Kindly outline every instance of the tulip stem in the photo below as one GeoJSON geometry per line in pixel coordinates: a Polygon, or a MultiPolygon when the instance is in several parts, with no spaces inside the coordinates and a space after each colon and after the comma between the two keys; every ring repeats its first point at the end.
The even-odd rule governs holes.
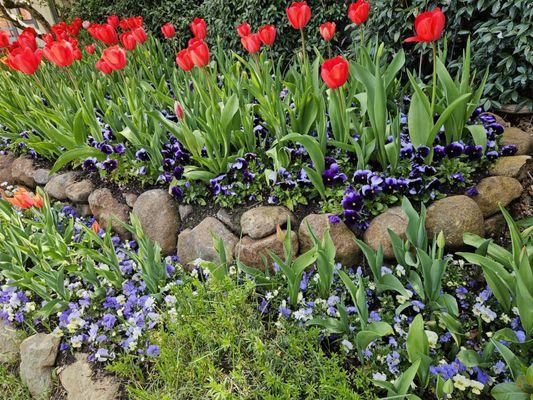
{"type": "Polygon", "coordinates": [[[305,41],[305,37],[303,29],[304,28],[300,29],[301,34],[302,48],[302,59],[305,66],[306,63],[306,54],[305,41]]]}
{"type": "Polygon", "coordinates": [[[432,113],[431,118],[433,118],[435,110],[436,93],[437,79],[436,61],[437,59],[436,43],[434,40],[433,45],[433,50],[432,48],[433,57],[433,75],[432,90],[431,109],[432,113]]]}
{"type": "Polygon", "coordinates": [[[364,45],[364,32],[363,25],[361,24],[359,25],[360,37],[360,44],[362,48],[364,45]]]}

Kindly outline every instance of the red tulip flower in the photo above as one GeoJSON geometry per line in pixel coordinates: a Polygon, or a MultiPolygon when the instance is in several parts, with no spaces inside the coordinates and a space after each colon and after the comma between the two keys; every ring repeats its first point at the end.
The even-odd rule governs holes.
{"type": "Polygon", "coordinates": [[[0,189],[0,194],[4,200],[11,204],[11,205],[16,206],[22,209],[26,209],[32,207],[41,208],[43,204],[43,200],[41,196],[33,194],[23,187],[19,187],[13,191],[13,196],[6,196],[4,191],[0,189]]]}
{"type": "Polygon", "coordinates": [[[119,27],[120,21],[119,17],[116,15],[112,15],[107,18],[107,23],[114,27],[115,29],[119,27]]]}
{"type": "Polygon", "coordinates": [[[95,52],[95,46],[92,44],[90,44],[85,46],[85,52],[90,55],[94,54],[95,52]]]}
{"type": "Polygon", "coordinates": [[[349,5],[348,11],[348,15],[351,21],[356,24],[360,25],[365,22],[368,18],[370,7],[369,1],[362,0],[358,0],[357,2],[349,5]]]}
{"type": "Polygon", "coordinates": [[[430,42],[438,40],[440,38],[445,25],[445,15],[438,7],[431,11],[424,12],[415,17],[415,26],[416,36],[411,37],[406,39],[405,42],[430,42]]]}
{"type": "Polygon", "coordinates": [[[43,50],[43,54],[46,59],[60,67],[65,67],[69,66],[73,63],[75,59],[74,54],[74,49],[72,45],[68,41],[62,40],[49,43],[45,46],[43,50]]]}
{"type": "Polygon", "coordinates": [[[333,22],[327,22],[320,25],[319,30],[321,35],[325,41],[329,41],[334,37],[336,30],[336,24],[333,22]]]}
{"type": "Polygon", "coordinates": [[[206,66],[209,62],[209,49],[206,43],[200,39],[196,38],[189,41],[189,46],[188,51],[191,59],[195,66],[200,67],[200,68],[206,66]]]}
{"type": "Polygon", "coordinates": [[[204,20],[200,18],[194,18],[194,19],[190,25],[190,28],[195,38],[200,39],[202,40],[206,38],[207,34],[207,28],[205,20],[204,20]]]}
{"type": "Polygon", "coordinates": [[[0,30],[0,49],[7,47],[10,45],[10,34],[9,32],[4,30],[0,30]]]}
{"type": "Polygon", "coordinates": [[[147,35],[144,29],[145,28],[139,27],[132,30],[132,33],[137,43],[142,44],[147,40],[147,35]]]}
{"type": "Polygon", "coordinates": [[[259,29],[258,34],[261,41],[264,45],[269,46],[273,44],[275,40],[276,36],[276,29],[274,25],[265,25],[259,29]]]}
{"type": "Polygon", "coordinates": [[[115,29],[112,25],[108,24],[98,25],[100,24],[92,24],[88,29],[89,34],[95,39],[99,40],[108,45],[115,45],[118,41],[118,36],[115,29]]]}
{"type": "Polygon", "coordinates": [[[33,51],[30,47],[18,47],[9,52],[7,57],[6,64],[11,68],[18,71],[28,75],[34,74],[38,67],[42,57],[42,50],[33,51]]]}
{"type": "Polygon", "coordinates": [[[119,70],[123,69],[126,65],[127,60],[126,57],[126,51],[119,46],[113,46],[104,50],[102,55],[102,59],[114,70],[119,70]]]}
{"type": "Polygon", "coordinates": [[[191,59],[188,49],[184,49],[177,53],[176,58],[176,63],[182,70],[187,71],[191,70],[194,66],[194,64],[191,59]]]}
{"type": "Polygon", "coordinates": [[[349,65],[347,61],[341,56],[336,57],[331,59],[325,60],[321,67],[321,76],[324,81],[329,88],[333,89],[337,88],[341,86],[346,82],[349,75],[349,65]]]}
{"type": "Polygon", "coordinates": [[[107,63],[107,62],[102,59],[101,59],[96,62],[96,69],[97,69],[103,73],[106,74],[110,74],[113,70],[107,63]]]}
{"type": "Polygon", "coordinates": [[[174,37],[176,32],[174,27],[171,23],[167,23],[162,26],[161,30],[164,37],[168,39],[174,37]]]}
{"type": "Polygon", "coordinates": [[[18,37],[15,43],[20,47],[27,47],[31,49],[32,51],[36,51],[38,46],[37,47],[36,37],[33,33],[32,30],[24,30],[18,37]]]}
{"type": "Polygon", "coordinates": [[[125,32],[121,34],[120,35],[120,41],[125,49],[131,51],[135,49],[137,45],[137,42],[132,32],[125,32]]]}
{"type": "Polygon", "coordinates": [[[181,105],[177,100],[174,104],[174,106],[175,114],[178,119],[182,119],[183,117],[183,110],[181,105]]]}
{"type": "Polygon", "coordinates": [[[258,52],[260,50],[261,44],[262,44],[259,36],[256,32],[252,34],[248,35],[241,38],[241,42],[243,46],[250,54],[254,54],[258,52]]]}
{"type": "Polygon", "coordinates": [[[250,25],[247,23],[245,22],[236,27],[239,37],[241,37],[241,38],[249,35],[252,33],[250,25]]]}
{"type": "Polygon", "coordinates": [[[47,34],[43,34],[42,33],[41,38],[46,44],[51,43],[54,41],[54,38],[52,34],[48,33],[47,34]]]}
{"type": "Polygon", "coordinates": [[[310,19],[311,15],[311,11],[305,0],[302,2],[294,2],[286,9],[286,13],[290,23],[295,29],[302,29],[306,26],[310,19]]]}
{"type": "Polygon", "coordinates": [[[78,47],[74,47],[73,50],[73,54],[74,60],[80,61],[83,57],[83,55],[81,51],[78,47]]]}

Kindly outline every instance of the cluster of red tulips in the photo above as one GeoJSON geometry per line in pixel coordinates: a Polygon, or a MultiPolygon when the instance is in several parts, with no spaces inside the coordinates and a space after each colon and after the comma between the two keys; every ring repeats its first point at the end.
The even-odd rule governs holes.
{"type": "Polygon", "coordinates": [[[0,191],[0,197],[12,205],[18,207],[22,209],[27,209],[33,207],[42,208],[44,202],[42,197],[38,194],[31,193],[26,189],[22,187],[19,187],[9,194],[1,188],[0,191]]]}
{"type": "MultiPolygon", "coordinates": [[[[204,40],[207,35],[207,25],[204,19],[199,18],[195,18],[189,26],[194,37],[188,41],[188,47],[178,52],[176,56],[176,64],[185,71],[189,71],[195,66],[201,68],[205,66],[209,63],[210,52],[207,44],[204,40]]],[[[165,24],[167,32],[170,32],[170,28],[171,24],[165,24]]],[[[174,31],[173,26],[171,31],[174,31]]]]}

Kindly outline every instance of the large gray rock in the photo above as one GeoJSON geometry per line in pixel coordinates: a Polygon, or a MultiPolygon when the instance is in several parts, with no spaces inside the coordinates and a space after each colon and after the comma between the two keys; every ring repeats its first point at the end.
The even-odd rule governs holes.
{"type": "Polygon", "coordinates": [[[233,215],[225,208],[222,208],[217,212],[216,217],[228,227],[232,232],[236,233],[240,233],[240,225],[238,219],[233,215]]]}
{"type": "Polygon", "coordinates": [[[524,178],[526,175],[526,170],[531,168],[533,165],[532,161],[531,156],[527,155],[517,155],[519,156],[500,157],[489,170],[490,174],[494,176],[505,176],[520,179],[524,178]]]}
{"type": "Polygon", "coordinates": [[[290,217],[293,227],[296,222],[293,214],[287,209],[281,206],[259,206],[246,211],[242,215],[240,220],[242,233],[243,235],[247,235],[254,239],[259,239],[267,236],[275,232],[277,225],[284,226],[290,217]]]}
{"type": "MultiPolygon", "coordinates": [[[[265,270],[265,264],[272,269],[273,265],[273,261],[269,254],[272,252],[284,260],[284,255],[283,240],[280,240],[277,233],[274,234],[262,239],[253,239],[248,236],[243,237],[239,242],[235,248],[235,258],[238,259],[247,266],[265,270]]],[[[298,253],[299,247],[298,236],[295,231],[291,231],[291,254],[294,259],[298,253]]],[[[288,231],[282,231],[282,239],[284,238],[288,231]]]]}
{"type": "Polygon", "coordinates": [[[473,233],[483,237],[484,233],[484,222],[482,213],[476,202],[469,197],[462,195],[458,195],[441,199],[434,202],[427,208],[426,225],[428,236],[431,238],[438,234],[442,231],[446,240],[446,247],[451,249],[463,246],[463,234],[467,232],[473,233]]]}
{"type": "Polygon", "coordinates": [[[131,208],[133,208],[139,196],[133,193],[125,193],[127,194],[123,194],[123,196],[127,205],[131,208]]]}
{"type": "Polygon", "coordinates": [[[144,192],[139,196],[134,204],[132,212],[137,216],[145,233],[149,238],[160,246],[165,255],[175,254],[176,250],[177,231],[180,223],[180,218],[178,213],[177,206],[172,198],[167,191],[160,189],[154,189],[144,192]]]}
{"type": "Polygon", "coordinates": [[[405,240],[406,236],[405,234],[408,224],[408,220],[407,216],[403,211],[401,207],[392,207],[372,220],[364,234],[364,242],[376,251],[377,251],[380,245],[382,246],[384,258],[393,258],[394,254],[391,240],[388,231],[390,229],[400,236],[399,237],[405,240]]]}
{"type": "Polygon", "coordinates": [[[104,376],[94,379],[91,367],[87,360],[87,354],[75,354],[76,361],[62,369],[59,374],[59,379],[67,394],[67,400],[112,400],[117,399],[120,385],[112,376],[104,376]]]}
{"type": "Polygon", "coordinates": [[[34,174],[36,170],[32,159],[25,156],[23,156],[16,159],[12,162],[11,168],[11,172],[13,180],[13,183],[16,183],[24,185],[32,189],[36,188],[36,183],[34,178],[34,174]]]}
{"type": "Polygon", "coordinates": [[[0,363],[9,363],[13,362],[18,358],[20,341],[20,335],[18,331],[12,327],[5,321],[0,317],[0,363]]]}
{"type": "Polygon", "coordinates": [[[45,185],[50,181],[51,178],[50,169],[40,168],[34,171],[33,177],[35,181],[36,185],[44,186],[45,185]]]}
{"type": "Polygon", "coordinates": [[[478,195],[474,196],[473,198],[481,210],[485,218],[499,211],[499,205],[505,207],[513,200],[520,197],[523,189],[519,181],[511,177],[499,176],[493,176],[482,179],[477,186],[478,195]]]}
{"type": "Polygon", "coordinates": [[[49,196],[57,200],[63,201],[68,199],[67,194],[67,188],[76,182],[77,173],[73,172],[68,172],[63,174],[55,174],[50,178],[49,182],[45,185],[44,190],[49,196]]]}
{"type": "Polygon", "coordinates": [[[51,377],[52,367],[54,366],[60,342],[60,338],[50,334],[38,333],[24,340],[20,346],[20,355],[21,359],[20,368],[20,376],[22,381],[28,388],[33,397],[37,397],[42,396],[50,390],[52,381],[51,377]]]}
{"type": "Polygon", "coordinates": [[[505,128],[503,135],[503,144],[506,145],[513,144],[517,146],[517,151],[516,155],[531,155],[533,152],[533,137],[526,132],[518,128],[514,127],[505,128]]]}
{"type": "Polygon", "coordinates": [[[89,179],[85,179],[78,182],[75,182],[67,186],[65,190],[66,197],[71,201],[77,203],[86,203],[90,195],[95,189],[94,185],[89,179]]]}
{"type": "Polygon", "coordinates": [[[344,222],[340,221],[337,223],[331,223],[329,219],[330,214],[310,214],[303,219],[300,225],[298,233],[300,248],[300,252],[305,252],[313,247],[313,243],[311,235],[308,229],[308,224],[312,231],[320,241],[328,228],[333,243],[336,249],[336,255],[335,260],[345,266],[353,266],[358,262],[361,251],[355,242],[355,234],[348,228],[344,222]]]}
{"type": "Polygon", "coordinates": [[[125,223],[129,223],[129,207],[125,204],[120,203],[113,195],[109,189],[105,188],[102,189],[98,189],[92,192],[88,199],[88,202],[92,213],[96,218],[102,228],[106,229],[109,224],[111,224],[114,231],[118,233],[122,238],[126,238],[130,237],[130,233],[117,221],[121,221],[125,223]]]}
{"type": "Polygon", "coordinates": [[[194,228],[182,231],[178,236],[178,249],[177,254],[183,264],[189,264],[197,259],[201,259],[207,261],[220,262],[219,257],[213,245],[213,235],[222,239],[225,245],[228,260],[232,260],[232,254],[238,239],[222,222],[213,217],[207,217],[194,228]]]}
{"type": "Polygon", "coordinates": [[[178,206],[178,210],[181,220],[183,221],[185,220],[192,214],[193,210],[193,206],[189,204],[181,204],[178,206]]]}
{"type": "Polygon", "coordinates": [[[13,182],[12,169],[12,165],[15,158],[13,155],[9,154],[5,155],[0,155],[0,184],[6,182],[10,184],[14,183],[13,182]]]}

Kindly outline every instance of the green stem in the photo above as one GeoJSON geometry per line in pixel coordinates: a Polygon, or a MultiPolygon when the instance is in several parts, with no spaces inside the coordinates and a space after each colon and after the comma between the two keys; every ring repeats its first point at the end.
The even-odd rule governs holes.
{"type": "Polygon", "coordinates": [[[435,110],[436,91],[437,81],[436,60],[437,56],[436,47],[436,42],[433,42],[433,76],[432,89],[431,110],[432,115],[430,116],[433,118],[435,110]]]}
{"type": "Polygon", "coordinates": [[[305,37],[303,29],[304,28],[300,29],[301,34],[302,48],[302,59],[305,66],[306,64],[306,56],[305,41],[305,37]]]}
{"type": "Polygon", "coordinates": [[[364,31],[362,23],[360,26],[359,24],[360,38],[360,44],[362,48],[364,45],[364,31]]]}

